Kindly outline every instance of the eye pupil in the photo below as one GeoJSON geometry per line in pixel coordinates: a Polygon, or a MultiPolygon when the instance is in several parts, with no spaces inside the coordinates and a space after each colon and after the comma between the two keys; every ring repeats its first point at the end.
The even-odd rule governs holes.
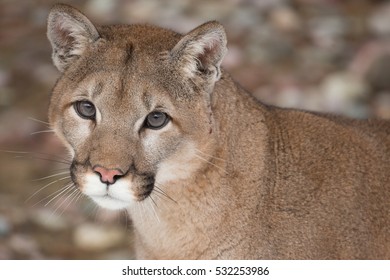
{"type": "Polygon", "coordinates": [[[76,111],[81,118],[88,119],[94,119],[96,114],[96,110],[94,105],[91,102],[87,101],[77,101],[74,105],[76,111]]]}
{"type": "Polygon", "coordinates": [[[168,115],[165,113],[157,111],[156,111],[149,114],[148,115],[146,119],[146,127],[152,129],[160,129],[166,125],[168,123],[169,119],[168,115]]]}

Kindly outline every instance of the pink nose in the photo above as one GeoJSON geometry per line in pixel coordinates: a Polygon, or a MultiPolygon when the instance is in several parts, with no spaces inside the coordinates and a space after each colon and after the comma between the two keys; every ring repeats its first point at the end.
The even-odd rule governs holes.
{"type": "Polygon", "coordinates": [[[120,178],[119,177],[124,175],[123,172],[117,169],[107,169],[103,167],[99,166],[95,166],[93,169],[94,171],[100,175],[100,179],[103,183],[107,184],[111,184],[115,183],[116,179],[120,178]]]}

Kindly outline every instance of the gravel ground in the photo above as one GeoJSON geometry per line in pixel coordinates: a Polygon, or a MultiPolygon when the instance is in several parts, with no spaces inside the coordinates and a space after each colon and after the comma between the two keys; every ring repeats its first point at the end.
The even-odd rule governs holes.
{"type": "MultiPolygon", "coordinates": [[[[216,1],[164,0],[160,1],[86,0],[80,1],[61,1],[77,7],[99,23],[150,23],[185,32],[208,20],[216,19],[225,26],[229,41],[229,52],[223,65],[241,84],[263,102],[280,106],[335,113],[357,118],[377,117],[390,119],[390,15],[390,1],[284,0],[238,0],[216,1]]],[[[1,0],[0,5],[0,150],[28,151],[34,154],[15,154],[0,152],[0,259],[133,259],[131,223],[125,213],[111,213],[98,209],[85,198],[79,198],[71,190],[60,195],[58,191],[69,182],[62,159],[52,155],[66,155],[61,146],[51,133],[30,134],[35,132],[48,129],[45,124],[35,120],[46,121],[46,113],[50,91],[59,74],[51,64],[49,43],[46,38],[46,19],[49,9],[55,2],[46,0],[34,1],[21,1],[1,0]],[[47,179],[35,180],[56,173],[61,173],[47,179]]]]}

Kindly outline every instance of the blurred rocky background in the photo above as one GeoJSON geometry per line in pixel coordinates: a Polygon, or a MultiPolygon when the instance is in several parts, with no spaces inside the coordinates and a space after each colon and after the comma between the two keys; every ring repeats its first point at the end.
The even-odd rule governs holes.
{"type": "MultiPolygon", "coordinates": [[[[336,0],[204,0],[84,0],[80,1],[63,1],[80,9],[97,23],[150,23],[185,32],[208,20],[216,19],[226,27],[229,41],[229,52],[223,65],[241,85],[265,103],[316,111],[330,112],[355,118],[390,118],[390,1],[336,0]]],[[[50,90],[58,77],[58,73],[51,63],[51,51],[46,36],[46,18],[50,8],[56,2],[47,0],[0,0],[0,151],[0,248],[0,259],[116,259],[133,258],[131,224],[125,213],[112,213],[98,209],[85,198],[80,197],[71,189],[60,189],[68,184],[66,154],[56,139],[50,132],[35,133],[49,129],[45,123],[50,90]],[[9,153],[4,150],[32,153],[9,153]],[[58,175],[46,178],[52,174],[58,175]]]]}

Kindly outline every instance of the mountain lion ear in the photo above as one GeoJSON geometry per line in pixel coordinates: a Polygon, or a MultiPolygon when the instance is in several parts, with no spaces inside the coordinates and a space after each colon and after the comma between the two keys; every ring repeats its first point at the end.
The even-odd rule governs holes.
{"type": "Polygon", "coordinates": [[[220,67],[223,58],[227,51],[226,43],[227,44],[226,34],[222,25],[218,22],[212,21],[213,22],[208,22],[198,27],[191,31],[182,38],[171,51],[171,56],[176,62],[187,77],[191,78],[199,74],[204,74],[213,83],[220,79],[221,74],[220,67]]]}
{"type": "Polygon", "coordinates": [[[54,64],[60,72],[64,72],[68,67],[72,63],[79,58],[88,46],[91,43],[95,41],[99,38],[99,34],[97,30],[87,17],[73,7],[62,4],[56,4],[51,10],[48,17],[47,34],[49,40],[52,46],[52,57],[54,64]]]}

